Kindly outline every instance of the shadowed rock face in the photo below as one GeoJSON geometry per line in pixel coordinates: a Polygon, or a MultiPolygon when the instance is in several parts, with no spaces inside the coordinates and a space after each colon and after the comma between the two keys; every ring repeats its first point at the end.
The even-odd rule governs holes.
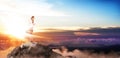
{"type": "Polygon", "coordinates": [[[48,47],[37,43],[33,43],[27,44],[29,43],[25,44],[24,44],[20,46],[15,48],[12,52],[8,54],[7,58],[65,58],[59,54],[56,53],[52,51],[53,50],[48,47]]]}

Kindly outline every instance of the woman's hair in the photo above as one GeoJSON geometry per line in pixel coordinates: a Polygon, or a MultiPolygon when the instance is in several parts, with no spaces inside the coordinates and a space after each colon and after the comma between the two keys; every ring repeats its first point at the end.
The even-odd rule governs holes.
{"type": "Polygon", "coordinates": [[[34,23],[34,16],[31,17],[32,23],[34,23]]]}
{"type": "Polygon", "coordinates": [[[33,18],[34,18],[34,16],[30,17],[33,18]]]}

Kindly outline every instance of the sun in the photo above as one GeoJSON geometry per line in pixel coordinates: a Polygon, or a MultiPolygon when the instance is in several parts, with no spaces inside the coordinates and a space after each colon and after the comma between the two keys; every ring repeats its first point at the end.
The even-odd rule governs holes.
{"type": "Polygon", "coordinates": [[[16,18],[17,17],[9,19],[4,19],[3,22],[3,24],[5,28],[5,33],[18,37],[20,39],[24,39],[25,35],[26,35],[26,31],[28,28],[26,21],[24,19],[20,19],[18,18],[20,17],[16,18]]]}
{"type": "Polygon", "coordinates": [[[15,36],[21,39],[25,39],[24,38],[26,34],[25,31],[27,31],[23,28],[24,29],[20,29],[20,25],[18,28],[16,27],[10,29],[8,26],[7,29],[5,33],[15,36]]]}

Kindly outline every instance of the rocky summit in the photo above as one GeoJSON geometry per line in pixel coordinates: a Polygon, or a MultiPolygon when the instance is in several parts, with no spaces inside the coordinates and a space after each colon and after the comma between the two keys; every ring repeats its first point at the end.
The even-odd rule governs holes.
{"type": "Polygon", "coordinates": [[[52,51],[52,49],[47,46],[43,45],[42,45],[38,43],[28,42],[30,43],[21,44],[23,45],[19,46],[14,49],[12,49],[14,50],[10,52],[7,56],[7,58],[65,58],[63,56],[52,51]]]}

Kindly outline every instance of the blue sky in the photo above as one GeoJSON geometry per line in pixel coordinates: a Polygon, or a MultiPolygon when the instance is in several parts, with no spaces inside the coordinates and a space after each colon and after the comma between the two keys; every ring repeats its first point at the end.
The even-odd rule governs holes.
{"type": "Polygon", "coordinates": [[[83,26],[90,27],[102,27],[107,26],[105,27],[116,26],[120,26],[119,21],[120,21],[119,17],[120,19],[119,15],[120,16],[119,8],[119,4],[117,3],[120,1],[108,0],[104,1],[106,0],[50,0],[47,2],[54,4],[54,5],[53,9],[61,11],[69,15],[65,20],[66,22],[66,20],[70,22],[69,23],[65,22],[65,24],[63,21],[64,26],[80,26],[85,27],[83,26]]]}

